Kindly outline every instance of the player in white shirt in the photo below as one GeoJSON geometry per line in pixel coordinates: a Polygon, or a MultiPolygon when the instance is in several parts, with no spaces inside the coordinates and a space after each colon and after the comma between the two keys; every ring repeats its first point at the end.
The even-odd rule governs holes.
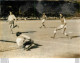
{"type": "Polygon", "coordinates": [[[16,35],[17,37],[16,42],[18,46],[18,47],[22,48],[29,50],[30,50],[30,48],[34,45],[35,45],[34,41],[28,36],[24,34],[20,33],[22,32],[17,32],[16,35]],[[26,48],[26,47],[27,47],[28,48],[26,48]]]}
{"type": "MultiPolygon", "coordinates": [[[[16,21],[16,18],[12,13],[11,11],[9,17],[8,15],[9,26],[11,30],[12,34],[13,32],[12,28],[13,30],[14,26],[15,28],[14,21],[16,21]]],[[[17,25],[16,24],[16,26],[17,26],[17,25]]],[[[19,27],[19,26],[18,25],[18,27],[19,27]]]]}
{"type": "Polygon", "coordinates": [[[65,36],[69,37],[69,35],[65,32],[66,30],[66,24],[67,24],[65,19],[61,13],[60,16],[61,25],[54,30],[54,36],[50,38],[55,38],[56,32],[59,30],[63,29],[63,32],[62,32],[65,36]]]}
{"type": "Polygon", "coordinates": [[[45,14],[46,13],[43,13],[42,18],[42,24],[40,28],[44,27],[45,28],[46,28],[45,23],[45,21],[47,17],[45,14]]]}

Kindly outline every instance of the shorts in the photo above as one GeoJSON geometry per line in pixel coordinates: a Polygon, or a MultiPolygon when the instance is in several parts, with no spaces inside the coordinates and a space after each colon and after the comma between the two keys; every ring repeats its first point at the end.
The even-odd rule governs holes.
{"type": "Polygon", "coordinates": [[[28,41],[24,43],[22,48],[25,48],[25,46],[33,44],[33,41],[29,40],[31,41],[28,41]]]}
{"type": "Polygon", "coordinates": [[[45,19],[42,19],[42,23],[44,23],[45,19]]]}
{"type": "Polygon", "coordinates": [[[23,45],[29,45],[33,43],[35,41],[31,40],[28,40],[30,41],[25,41],[23,45]]]}
{"type": "Polygon", "coordinates": [[[63,28],[62,29],[67,27],[65,26],[67,25],[61,25],[57,28],[59,29],[63,28]]]}
{"type": "Polygon", "coordinates": [[[14,21],[10,21],[9,24],[14,24],[14,21]]]}

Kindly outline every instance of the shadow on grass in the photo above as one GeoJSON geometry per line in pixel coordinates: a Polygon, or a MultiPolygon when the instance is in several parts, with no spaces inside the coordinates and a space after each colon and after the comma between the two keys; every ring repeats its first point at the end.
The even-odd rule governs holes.
{"type": "MultiPolygon", "coordinates": [[[[41,45],[40,45],[36,43],[35,44],[35,45],[30,48],[29,51],[32,49],[39,48],[39,46],[43,46],[41,45]]],[[[11,48],[13,49],[4,50],[0,50],[0,52],[11,51],[12,50],[21,49],[19,48],[11,48]]],[[[5,42],[16,43],[15,41],[11,41],[5,40],[0,40],[0,41],[5,42]]]]}
{"type": "Polygon", "coordinates": [[[67,38],[71,39],[75,38],[79,38],[80,36],[73,36],[67,37],[68,36],[64,37],[57,37],[60,38],[67,38]]]}
{"type": "Polygon", "coordinates": [[[15,41],[11,41],[5,40],[0,40],[0,41],[5,42],[16,43],[15,41]]]}
{"type": "Polygon", "coordinates": [[[31,49],[39,48],[39,46],[43,46],[42,45],[35,43],[35,45],[31,47],[28,51],[31,51],[31,49]]]}
{"type": "MultiPolygon", "coordinates": [[[[26,32],[20,32],[23,33],[33,33],[37,31],[28,31],[26,32]]],[[[12,34],[16,34],[17,32],[16,33],[12,33],[12,34]]]]}
{"type": "Polygon", "coordinates": [[[78,36],[71,36],[71,38],[76,38],[80,37],[80,35],[78,36]]]}
{"type": "Polygon", "coordinates": [[[23,33],[33,33],[37,31],[28,31],[26,32],[20,32],[23,33]]]}
{"type": "Polygon", "coordinates": [[[19,26],[17,25],[15,25],[14,28],[18,27],[19,29],[19,26]]]}
{"type": "Polygon", "coordinates": [[[15,50],[20,49],[18,48],[13,48],[9,49],[6,49],[0,50],[0,52],[3,52],[15,50]]]}

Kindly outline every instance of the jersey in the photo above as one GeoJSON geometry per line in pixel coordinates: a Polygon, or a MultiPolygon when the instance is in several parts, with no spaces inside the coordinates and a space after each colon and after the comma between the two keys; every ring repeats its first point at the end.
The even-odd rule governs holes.
{"type": "Polygon", "coordinates": [[[47,18],[45,14],[44,16],[43,14],[42,19],[46,19],[47,18]]]}
{"type": "Polygon", "coordinates": [[[16,20],[16,17],[13,15],[9,15],[8,17],[8,21],[11,21],[16,20]]]}

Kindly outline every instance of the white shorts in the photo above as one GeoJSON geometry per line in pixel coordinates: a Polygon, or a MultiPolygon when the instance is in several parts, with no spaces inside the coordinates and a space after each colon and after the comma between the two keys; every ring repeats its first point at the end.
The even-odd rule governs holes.
{"type": "Polygon", "coordinates": [[[42,23],[45,22],[45,19],[42,19],[42,23]]]}
{"type": "Polygon", "coordinates": [[[67,27],[65,26],[67,25],[61,25],[57,28],[59,29],[63,28],[62,29],[67,27]]]}

